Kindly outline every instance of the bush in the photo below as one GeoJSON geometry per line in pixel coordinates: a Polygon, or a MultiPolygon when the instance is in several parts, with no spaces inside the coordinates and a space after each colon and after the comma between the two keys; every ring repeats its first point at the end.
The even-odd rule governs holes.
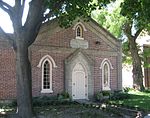
{"type": "Polygon", "coordinates": [[[102,91],[103,96],[110,96],[111,94],[111,92],[109,91],[102,91]]]}
{"type": "Polygon", "coordinates": [[[17,101],[16,100],[12,100],[8,102],[0,102],[0,108],[10,108],[18,106],[17,105],[17,101]]]}
{"type": "Polygon", "coordinates": [[[70,97],[68,93],[66,92],[61,92],[63,93],[56,95],[58,96],[49,96],[35,97],[33,99],[33,106],[39,106],[39,107],[51,105],[65,104],[69,104],[72,103],[70,99],[70,97]]]}
{"type": "Polygon", "coordinates": [[[95,100],[97,101],[101,101],[103,99],[103,95],[102,92],[97,92],[95,95],[95,100]]]}
{"type": "Polygon", "coordinates": [[[40,97],[34,97],[33,100],[33,106],[40,106],[38,107],[46,106],[54,104],[57,104],[56,100],[57,102],[57,97],[55,96],[47,97],[49,96],[44,96],[40,97]]]}
{"type": "Polygon", "coordinates": [[[124,87],[123,90],[126,94],[127,93],[132,89],[128,87],[124,87]]]}
{"type": "Polygon", "coordinates": [[[61,92],[63,93],[57,95],[58,100],[66,99],[70,99],[69,93],[64,91],[65,92],[61,92]]]}
{"type": "Polygon", "coordinates": [[[102,101],[103,102],[109,99],[111,94],[111,91],[99,91],[101,92],[97,92],[95,95],[95,100],[98,101],[102,101]]]}
{"type": "Polygon", "coordinates": [[[119,100],[128,99],[130,97],[128,93],[122,92],[115,92],[111,95],[110,99],[113,100],[119,100]]]}
{"type": "Polygon", "coordinates": [[[142,92],[149,93],[150,93],[150,89],[146,89],[142,92]]]}

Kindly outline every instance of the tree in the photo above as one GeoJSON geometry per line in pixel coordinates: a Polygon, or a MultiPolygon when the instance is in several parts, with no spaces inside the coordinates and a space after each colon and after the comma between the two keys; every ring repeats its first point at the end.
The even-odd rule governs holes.
{"type": "Polygon", "coordinates": [[[123,0],[119,0],[119,1],[114,2],[110,4],[106,7],[104,7],[100,10],[95,10],[97,11],[92,12],[92,15],[93,19],[94,19],[101,25],[105,28],[117,38],[119,38],[119,40],[123,40],[122,39],[123,34],[122,27],[124,23],[125,21],[126,23],[126,18],[121,15],[120,16],[120,12],[121,10],[120,5],[123,0]]]}
{"type": "Polygon", "coordinates": [[[115,4],[117,4],[113,10],[114,11],[110,11],[108,8],[104,10],[102,10],[100,16],[99,14],[97,20],[101,22],[98,22],[105,27],[113,34],[118,38],[124,39],[122,38],[126,37],[127,41],[123,42],[123,51],[125,55],[126,59],[130,59],[131,56],[133,69],[133,83],[137,86],[139,86],[140,90],[143,90],[144,89],[143,82],[143,78],[141,58],[139,52],[139,48],[136,42],[136,40],[143,30],[147,30],[148,31],[150,27],[150,23],[149,20],[150,16],[149,12],[147,13],[146,13],[150,8],[147,6],[150,6],[150,1],[146,0],[126,0],[122,1],[116,0],[115,4]],[[121,6],[119,5],[121,2],[121,6]]]}
{"type": "Polygon", "coordinates": [[[48,18],[58,18],[62,26],[68,27],[77,16],[83,16],[85,17],[90,16],[91,11],[95,9],[97,5],[98,6],[101,7],[110,2],[112,0],[99,1],[95,4],[90,0],[32,0],[29,4],[29,8],[27,17],[25,23],[22,22],[22,19],[24,11],[25,3],[28,1],[24,0],[15,0],[15,4],[14,6],[8,5],[10,4],[5,2],[1,0],[0,1],[0,8],[8,14],[11,20],[13,26],[14,32],[11,34],[6,33],[0,26],[0,33],[1,37],[8,40],[10,44],[13,48],[16,56],[16,68],[17,90],[17,97],[18,113],[18,117],[21,118],[31,118],[32,116],[32,85],[31,68],[30,61],[28,57],[28,48],[35,40],[37,36],[43,21],[44,21],[48,18]],[[48,13],[44,11],[49,11],[48,13]]]}
{"type": "Polygon", "coordinates": [[[141,64],[142,66],[141,58],[139,54],[139,51],[138,46],[136,42],[136,40],[140,34],[143,30],[149,31],[150,29],[150,20],[149,22],[150,17],[150,13],[148,11],[150,10],[149,5],[150,7],[150,1],[148,0],[124,0],[124,1],[121,5],[121,14],[127,18],[128,19],[124,26],[124,28],[123,30],[128,39],[129,48],[131,55],[132,59],[133,71],[132,69],[133,75],[133,81],[136,86],[139,86],[140,90],[144,90],[143,81],[143,74],[141,64]],[[133,27],[134,29],[136,31],[133,31],[133,27]]]}

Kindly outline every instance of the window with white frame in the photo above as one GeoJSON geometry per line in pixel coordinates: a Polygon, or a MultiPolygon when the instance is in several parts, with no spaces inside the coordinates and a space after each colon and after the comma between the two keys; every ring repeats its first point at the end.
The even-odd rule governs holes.
{"type": "Polygon", "coordinates": [[[43,89],[50,89],[50,65],[48,61],[46,60],[44,64],[43,71],[43,89]]]}
{"type": "Polygon", "coordinates": [[[56,64],[52,57],[50,55],[47,55],[43,56],[39,62],[39,65],[38,63],[37,67],[42,68],[42,82],[41,93],[52,93],[53,92],[52,87],[52,70],[53,68],[57,68],[56,64]]]}
{"type": "Polygon", "coordinates": [[[45,93],[51,93],[52,91],[52,64],[50,60],[46,59],[43,61],[42,68],[42,91],[40,92],[45,93]]]}
{"type": "Polygon", "coordinates": [[[83,39],[83,29],[81,25],[77,25],[76,30],[76,38],[81,39],[83,39]]]}
{"type": "Polygon", "coordinates": [[[103,68],[103,84],[104,88],[105,88],[109,87],[110,75],[110,68],[108,63],[106,63],[108,62],[104,63],[103,68]]]}
{"type": "Polygon", "coordinates": [[[105,90],[110,90],[110,76],[111,72],[110,72],[112,68],[113,70],[113,68],[109,60],[108,59],[104,59],[101,64],[100,70],[101,68],[102,70],[102,89],[105,90]]]}

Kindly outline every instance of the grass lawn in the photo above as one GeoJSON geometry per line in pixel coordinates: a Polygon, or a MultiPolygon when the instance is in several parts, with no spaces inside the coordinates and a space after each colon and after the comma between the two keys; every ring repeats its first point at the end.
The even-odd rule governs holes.
{"type": "Polygon", "coordinates": [[[117,104],[125,106],[133,107],[141,109],[141,110],[150,111],[150,93],[135,91],[129,91],[129,98],[127,99],[112,101],[110,102],[112,103],[117,104]]]}

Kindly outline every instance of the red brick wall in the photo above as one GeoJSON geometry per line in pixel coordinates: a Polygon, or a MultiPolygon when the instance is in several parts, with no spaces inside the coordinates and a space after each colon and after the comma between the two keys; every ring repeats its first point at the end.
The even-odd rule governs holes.
{"type": "Polygon", "coordinates": [[[9,49],[7,48],[3,48],[1,45],[0,52],[0,99],[12,99],[16,97],[16,87],[15,72],[15,56],[13,51],[10,47],[9,49]]]}
{"type": "MultiPolygon", "coordinates": [[[[34,44],[30,47],[30,54],[29,56],[31,61],[32,67],[32,78],[33,78],[32,82],[33,96],[48,95],[56,95],[61,92],[64,91],[64,62],[67,57],[73,53],[76,49],[74,49],[70,48],[70,40],[75,38],[75,32],[76,31],[71,28],[60,30],[51,34],[44,32],[38,35],[37,39],[34,44]],[[53,68],[52,84],[53,88],[53,94],[41,94],[41,88],[42,68],[36,67],[39,63],[41,58],[46,55],[50,55],[54,60],[57,66],[57,68],[53,68]]],[[[100,45],[96,45],[96,43],[95,42],[100,38],[92,32],[87,28],[87,31],[84,31],[83,35],[85,41],[86,39],[89,43],[89,47],[86,51],[86,52],[89,57],[93,59],[94,63],[94,91],[98,91],[102,89],[101,82],[102,78],[100,66],[101,63],[104,58],[108,58],[112,64],[113,68],[112,70],[111,68],[111,88],[114,90],[118,89],[117,88],[117,57],[113,55],[107,56],[102,55],[98,54],[98,52],[107,51],[111,52],[115,52],[107,43],[102,40],[100,41],[100,45]],[[90,53],[91,49],[95,53],[90,53]]],[[[9,47],[5,46],[2,46],[6,48],[4,49],[0,48],[0,99],[11,99],[16,97],[16,89],[15,70],[15,58],[13,50],[9,47]]],[[[0,45],[4,45],[1,42],[0,45]]]]}

